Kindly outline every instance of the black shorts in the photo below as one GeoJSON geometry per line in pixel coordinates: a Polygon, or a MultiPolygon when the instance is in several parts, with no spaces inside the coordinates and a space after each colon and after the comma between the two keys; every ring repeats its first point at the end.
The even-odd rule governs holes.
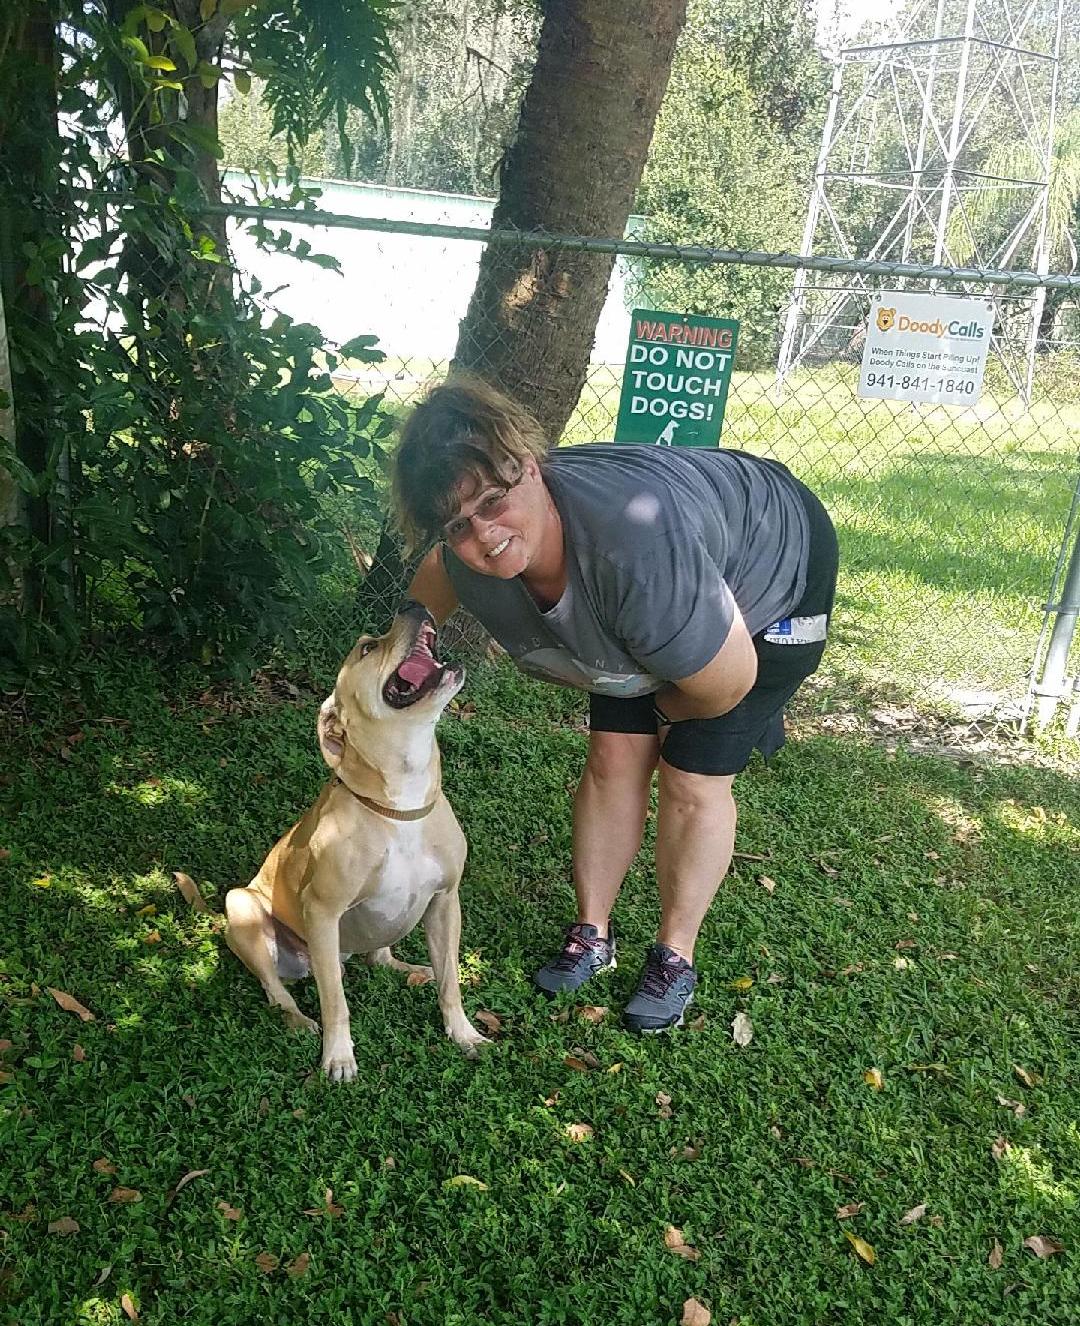
{"type": "MultiPolygon", "coordinates": [[[[671,766],[687,772],[718,776],[736,774],[745,768],[755,747],[768,759],[779,750],[785,741],[784,708],[804,680],[819,668],[826,641],[803,644],[772,644],[761,632],[752,637],[759,664],[754,688],[730,711],[716,718],[673,722],[663,745],[663,760],[671,766]]],[[[806,582],[802,599],[787,612],[788,618],[825,616],[827,624],[831,620],[838,566],[838,546],[832,522],[818,498],[800,483],[798,489],[808,516],[810,539],[806,582]]],[[[653,735],[658,730],[650,695],[625,700],[592,693],[590,697],[590,730],[653,735]]]]}

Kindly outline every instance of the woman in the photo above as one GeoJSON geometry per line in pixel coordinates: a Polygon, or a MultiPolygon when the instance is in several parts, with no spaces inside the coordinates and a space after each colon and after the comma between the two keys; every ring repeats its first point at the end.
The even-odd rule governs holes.
{"type": "Polygon", "coordinates": [[[821,660],[836,581],[837,545],[830,519],[816,497],[778,463],[736,451],[605,445],[551,449],[535,420],[517,404],[476,379],[453,378],[431,390],[407,421],[395,459],[394,500],[400,527],[415,552],[433,543],[409,590],[441,623],[460,605],[475,615],[525,673],[590,692],[589,752],[574,804],[573,871],[578,911],[560,950],[533,978],[545,993],[574,990],[616,962],[611,912],[626,872],[640,847],[654,770],[660,768],[655,864],[661,902],[661,923],[623,1022],[634,1031],[659,1031],[682,1023],[698,977],[692,962],[698,930],[731,860],[736,822],[732,785],[756,746],[767,759],[784,743],[783,707],[821,660]]]}

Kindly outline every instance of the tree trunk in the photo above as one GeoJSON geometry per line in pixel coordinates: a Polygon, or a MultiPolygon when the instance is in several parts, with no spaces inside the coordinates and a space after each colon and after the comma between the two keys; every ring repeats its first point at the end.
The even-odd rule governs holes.
{"type": "MultiPolygon", "coordinates": [[[[148,177],[169,193],[175,186],[174,171],[162,164],[181,150],[171,136],[170,127],[178,122],[216,137],[218,128],[218,83],[206,89],[197,77],[186,76],[183,97],[171,91],[156,99],[160,116],[152,114],[153,106],[141,88],[133,87],[125,73],[118,70],[113,80],[127,139],[128,157],[140,179],[148,177]]],[[[171,264],[163,260],[146,237],[131,235],[120,263],[127,277],[129,299],[143,307],[157,299],[165,299],[174,307],[188,306],[194,315],[232,301],[228,264],[204,264],[201,287],[185,295],[171,264]]],[[[201,18],[199,0],[166,0],[165,8],[194,35],[198,59],[214,66],[219,60],[229,19],[218,11],[205,23],[201,18]]],[[[221,200],[220,176],[217,160],[210,150],[195,149],[190,165],[207,203],[218,204],[221,200]]],[[[225,217],[197,217],[197,226],[211,238],[218,253],[228,259],[225,217]]],[[[167,29],[142,34],[152,55],[165,54],[167,29]]],[[[130,0],[107,0],[109,20],[120,28],[130,0]]]]}
{"type": "Polygon", "coordinates": [[[1036,345],[1037,351],[1047,353],[1052,350],[1052,343],[1057,317],[1066,300],[1069,291],[1058,288],[1053,288],[1046,291],[1038,329],[1036,345]]]}
{"type": "MultiPolygon", "coordinates": [[[[46,282],[29,278],[29,254],[38,242],[56,231],[56,162],[59,144],[57,109],[57,46],[53,5],[29,5],[24,19],[15,21],[6,58],[17,88],[9,101],[18,105],[18,120],[0,116],[0,143],[7,159],[9,177],[21,181],[22,195],[17,205],[0,206],[0,264],[7,323],[13,333],[22,328],[38,339],[40,329],[51,327],[53,315],[46,282]]],[[[43,362],[42,353],[12,355],[10,393],[19,405],[18,415],[11,419],[17,458],[34,477],[44,478],[49,469],[50,448],[56,439],[55,401],[50,372],[43,362]]],[[[42,550],[48,547],[52,539],[53,515],[49,494],[45,490],[23,498],[16,515],[42,550]]],[[[41,610],[43,583],[37,566],[27,570],[22,586],[22,606],[28,613],[41,610]]]]}
{"type": "MultiPolygon", "coordinates": [[[[629,13],[623,0],[546,0],[536,64],[522,107],[516,138],[504,161],[493,228],[541,229],[589,237],[620,238],[623,233],[650,146],[655,119],[668,82],[676,40],[685,21],[686,0],[644,0],[629,13]]],[[[537,416],[553,442],[559,438],[581,393],[614,259],[609,255],[570,253],[551,245],[538,249],[488,245],[482,258],[477,283],[459,334],[453,367],[475,372],[517,399],[537,416]]]]}
{"type": "MultiPolygon", "coordinates": [[[[0,440],[7,446],[13,447],[15,442],[15,419],[13,399],[13,389],[2,288],[0,290],[0,392],[8,404],[0,404],[0,440]]],[[[11,527],[20,524],[19,496],[18,489],[10,472],[0,464],[0,527],[11,527]]],[[[19,571],[12,562],[5,568],[12,587],[9,597],[0,587],[0,605],[12,601],[18,602],[21,597],[22,587],[19,571]]]]}
{"type": "MultiPolygon", "coordinates": [[[[516,138],[504,161],[493,227],[550,230],[591,237],[622,237],[646,158],[659,106],[667,86],[676,41],[686,19],[686,0],[643,0],[629,17],[623,0],[545,0],[537,59],[521,110],[516,138]]],[[[453,367],[475,372],[520,401],[536,415],[552,442],[558,440],[579,398],[613,263],[611,256],[561,252],[556,246],[530,249],[488,245],[482,257],[477,283],[460,329],[453,367]]],[[[399,599],[407,587],[409,572],[391,528],[386,523],[371,570],[360,590],[357,607],[362,616],[383,620],[396,585],[399,599]]]]}

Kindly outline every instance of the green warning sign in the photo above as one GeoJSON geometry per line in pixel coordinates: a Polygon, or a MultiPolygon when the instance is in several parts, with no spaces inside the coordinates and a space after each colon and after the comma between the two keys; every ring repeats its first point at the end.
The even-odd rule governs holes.
{"type": "Polygon", "coordinates": [[[614,441],[624,443],[710,447],[718,446],[737,342],[738,324],[736,320],[635,309],[631,315],[631,329],[614,441]]]}

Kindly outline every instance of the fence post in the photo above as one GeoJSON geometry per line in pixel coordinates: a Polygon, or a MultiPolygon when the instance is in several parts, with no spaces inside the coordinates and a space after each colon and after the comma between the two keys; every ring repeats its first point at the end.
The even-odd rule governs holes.
{"type": "Polygon", "coordinates": [[[1078,527],[1059,601],[1043,668],[1041,683],[1034,685],[1033,693],[1037,700],[1035,715],[1036,725],[1040,728],[1046,727],[1052,719],[1059,703],[1067,692],[1066,668],[1080,610],[1080,529],[1078,527]]]}

